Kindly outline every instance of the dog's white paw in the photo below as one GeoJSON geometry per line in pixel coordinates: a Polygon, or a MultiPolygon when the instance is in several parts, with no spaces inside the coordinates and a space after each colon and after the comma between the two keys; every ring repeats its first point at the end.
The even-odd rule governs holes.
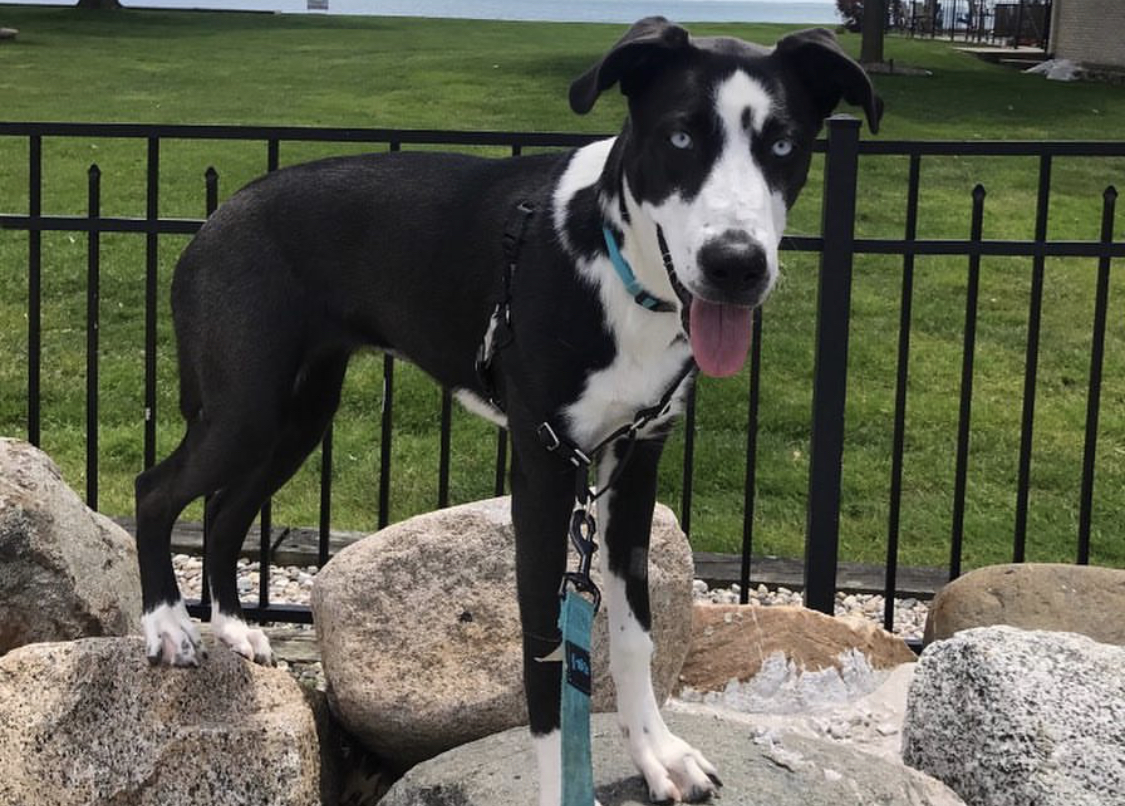
{"type": "Polygon", "coordinates": [[[162,604],[141,617],[146,644],[146,655],[151,665],[166,664],[179,667],[198,667],[207,654],[202,646],[198,629],[187,612],[181,599],[174,604],[162,604]]]}
{"type": "Polygon", "coordinates": [[[716,769],[698,750],[674,735],[662,724],[643,725],[638,729],[623,729],[633,761],[644,777],[648,786],[651,800],[656,803],[675,802],[695,803],[709,799],[721,784],[716,769]]]}
{"type": "Polygon", "coordinates": [[[215,610],[211,618],[212,632],[217,638],[234,652],[253,662],[263,665],[272,666],[276,665],[269,639],[262,630],[251,628],[240,618],[228,616],[215,610]]]}

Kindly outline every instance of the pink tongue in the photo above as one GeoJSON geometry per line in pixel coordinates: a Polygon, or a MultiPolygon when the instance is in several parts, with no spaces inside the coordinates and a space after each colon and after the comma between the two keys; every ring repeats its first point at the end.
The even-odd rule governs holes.
{"type": "Polygon", "coordinates": [[[714,377],[726,377],[737,373],[744,363],[751,343],[751,308],[710,302],[693,297],[690,309],[690,331],[692,350],[697,363],[704,374],[714,377]]]}

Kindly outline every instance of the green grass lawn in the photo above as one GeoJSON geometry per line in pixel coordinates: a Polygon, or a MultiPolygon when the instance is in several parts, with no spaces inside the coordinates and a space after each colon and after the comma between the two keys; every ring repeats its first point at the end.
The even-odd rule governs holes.
{"type": "MultiPolygon", "coordinates": [[[[624,116],[621,98],[610,92],[586,118],[570,113],[566,87],[621,33],[621,26],[137,11],[105,13],[0,6],[0,24],[22,29],[18,41],[0,45],[0,118],[7,120],[313,125],[611,132],[624,116]]],[[[881,139],[1120,139],[1125,129],[1125,88],[1094,84],[1062,85],[979,62],[940,43],[892,38],[886,48],[896,63],[928,68],[931,77],[878,76],[875,82],[887,105],[881,139]]],[[[944,564],[948,555],[966,271],[965,259],[919,258],[916,270],[902,521],[902,558],[909,564],[944,564]]],[[[1094,261],[1056,260],[1047,265],[1029,530],[1029,559],[1070,561],[1074,556],[1095,276],[1094,261]]],[[[1031,261],[987,258],[983,263],[966,530],[967,566],[1010,558],[1031,261]]],[[[784,277],[765,314],[755,553],[803,556],[817,258],[790,253],[784,257],[784,277]]],[[[843,558],[880,563],[885,552],[901,260],[864,256],[856,261],[841,526],[843,558]]],[[[102,240],[101,510],[114,515],[131,512],[131,480],[141,465],[144,239],[133,235],[103,235],[102,240]]],[[[84,488],[85,238],[77,234],[44,234],[43,443],[76,489],[84,488]]],[[[923,161],[919,238],[964,237],[968,232],[971,188],[980,181],[987,187],[985,238],[1031,238],[1037,191],[1034,159],[930,158],[923,161]]],[[[745,377],[701,384],[692,537],[696,549],[734,551],[740,541],[747,383],[745,377]]],[[[382,361],[362,355],[353,362],[337,427],[333,521],[337,528],[368,529],[375,524],[382,361]]],[[[1118,524],[1125,505],[1125,286],[1118,271],[1112,285],[1099,446],[1093,546],[1094,561],[1125,567],[1125,541],[1118,524]]],[[[103,215],[144,214],[144,142],[59,139],[44,145],[44,212],[84,214],[87,170],[95,161],[103,172],[103,215]]],[[[439,391],[415,370],[399,365],[396,376],[392,517],[398,520],[436,503],[439,391]]],[[[259,144],[162,142],[161,215],[202,217],[204,170],[216,166],[224,197],[265,169],[265,149],[259,144]]],[[[26,422],[26,235],[0,231],[0,434],[23,436],[26,422]]],[[[1058,159],[1053,172],[1050,229],[1052,238],[1095,239],[1105,185],[1125,185],[1125,161],[1058,159]]],[[[858,232],[863,237],[902,237],[907,161],[872,157],[862,163],[858,232]]],[[[490,494],[495,430],[459,409],[454,414],[452,498],[459,503],[490,494]]],[[[168,452],[179,438],[173,346],[164,290],[161,311],[159,454],[168,452]]],[[[275,523],[308,525],[318,521],[316,455],[275,503],[275,523]]],[[[21,212],[27,208],[27,144],[0,140],[0,211],[21,212]]],[[[817,161],[789,231],[819,231],[821,166],[817,161]]],[[[706,24],[691,30],[771,42],[789,29],[776,25],[706,24]]],[[[661,499],[679,506],[682,437],[669,445],[661,481],[661,499]]],[[[282,164],[355,148],[285,144],[282,164]]],[[[160,275],[166,284],[185,238],[161,238],[160,275]]]]}

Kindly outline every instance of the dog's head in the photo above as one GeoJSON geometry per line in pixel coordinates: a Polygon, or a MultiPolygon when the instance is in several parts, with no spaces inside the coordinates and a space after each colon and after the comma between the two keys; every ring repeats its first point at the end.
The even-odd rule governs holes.
{"type": "Polygon", "coordinates": [[[628,208],[663,233],[674,269],[676,283],[660,277],[641,278],[662,288],[670,286],[690,309],[690,328],[696,360],[707,374],[730,375],[742,365],[749,343],[750,311],[767,297],[778,276],[778,248],[788,213],[807,177],[814,139],[841,99],[862,107],[872,132],[877,130],[883,106],[863,68],[843,51],[830,31],[814,28],[786,36],[770,49],[732,38],[695,38],[660,16],[641,20],[569,89],[572,110],[586,114],[602,92],[617,83],[628,100],[629,118],[615,150],[617,168],[628,208]]]}

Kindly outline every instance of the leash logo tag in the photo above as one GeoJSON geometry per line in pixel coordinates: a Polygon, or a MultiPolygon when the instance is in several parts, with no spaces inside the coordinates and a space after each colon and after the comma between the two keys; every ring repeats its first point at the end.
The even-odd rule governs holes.
{"type": "Polygon", "coordinates": [[[565,641],[565,646],[567,683],[587,696],[591,695],[592,685],[591,681],[592,673],[589,651],[569,641],[565,641]]]}

